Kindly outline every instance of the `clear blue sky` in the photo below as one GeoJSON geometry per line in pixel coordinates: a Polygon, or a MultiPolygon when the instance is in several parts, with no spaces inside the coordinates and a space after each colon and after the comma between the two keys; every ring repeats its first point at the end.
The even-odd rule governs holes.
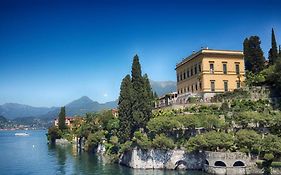
{"type": "Polygon", "coordinates": [[[266,57],[270,44],[271,28],[275,28],[277,42],[281,43],[281,3],[277,1],[220,1],[216,0],[196,1],[173,0],[169,1],[162,0],[146,1],[137,0],[117,1],[110,0],[100,1],[80,1],[61,0],[57,1],[37,0],[0,0],[0,104],[8,102],[14,102],[37,106],[61,106],[86,94],[95,101],[104,102],[117,99],[122,78],[130,72],[132,59],[135,54],[139,55],[143,71],[153,80],[176,80],[174,68],[177,62],[202,46],[217,49],[227,49],[242,50],[242,43],[245,37],[252,35],[260,36],[266,57]]]}

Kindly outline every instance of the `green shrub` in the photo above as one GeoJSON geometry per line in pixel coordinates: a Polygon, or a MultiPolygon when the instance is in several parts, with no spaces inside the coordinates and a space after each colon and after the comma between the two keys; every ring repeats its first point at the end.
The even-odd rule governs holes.
{"type": "Polygon", "coordinates": [[[47,137],[49,141],[49,142],[54,143],[55,143],[56,138],[57,139],[60,139],[62,137],[62,133],[60,129],[58,127],[54,126],[50,127],[48,130],[47,137]]]}
{"type": "Polygon", "coordinates": [[[142,149],[147,150],[151,148],[151,142],[147,135],[140,132],[141,131],[137,131],[134,133],[134,137],[133,140],[136,146],[137,146],[142,149]]]}
{"type": "Polygon", "coordinates": [[[129,151],[132,147],[132,141],[126,141],[126,142],[120,145],[119,153],[121,153],[121,154],[127,151],[129,151]]]}
{"type": "Polygon", "coordinates": [[[274,167],[281,167],[281,162],[272,162],[271,166],[274,167]]]}
{"type": "Polygon", "coordinates": [[[153,148],[168,150],[176,148],[175,147],[175,145],[172,139],[168,137],[167,137],[163,134],[159,134],[161,135],[156,135],[156,136],[153,140],[152,144],[153,148]]]}
{"type": "Polygon", "coordinates": [[[117,145],[118,143],[118,137],[116,136],[111,136],[110,139],[110,143],[114,144],[112,145],[117,145]]]}

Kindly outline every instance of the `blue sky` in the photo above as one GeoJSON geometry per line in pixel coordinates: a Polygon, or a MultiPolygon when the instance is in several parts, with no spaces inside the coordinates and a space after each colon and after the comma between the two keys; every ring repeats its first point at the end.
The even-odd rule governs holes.
{"type": "Polygon", "coordinates": [[[132,59],[135,54],[139,55],[143,71],[153,80],[175,80],[175,64],[195,50],[199,50],[202,46],[217,49],[226,49],[243,50],[242,45],[244,38],[253,35],[259,35],[262,41],[262,46],[266,57],[270,45],[271,27],[275,29],[277,42],[281,43],[281,3],[276,0],[256,1],[231,1],[205,0],[193,1],[175,0],[171,1],[161,0],[143,1],[139,0],[115,1],[111,0],[97,1],[78,1],[62,0],[58,1],[36,0],[0,0],[0,104],[11,102],[21,103],[36,106],[61,106],[84,95],[88,96],[94,100],[101,102],[111,101],[118,98],[120,83],[123,77],[130,72],[132,59]]]}

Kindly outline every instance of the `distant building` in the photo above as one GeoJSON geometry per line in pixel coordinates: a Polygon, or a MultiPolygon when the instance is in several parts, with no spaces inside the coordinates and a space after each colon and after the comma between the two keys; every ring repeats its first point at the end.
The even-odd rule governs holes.
{"type": "Polygon", "coordinates": [[[160,108],[169,106],[175,104],[177,99],[177,92],[171,92],[173,93],[169,93],[162,96],[158,98],[156,102],[155,103],[155,108],[160,108]]]}
{"type": "Polygon", "coordinates": [[[197,96],[202,98],[200,100],[207,101],[216,94],[234,90],[240,88],[245,78],[244,75],[245,74],[244,67],[244,57],[242,51],[222,50],[203,49],[189,56],[176,65],[177,83],[178,103],[187,103],[188,98],[192,96],[197,96]]]}
{"type": "Polygon", "coordinates": [[[112,114],[114,117],[118,117],[118,109],[111,109],[112,114]]]}
{"type": "MultiPolygon", "coordinates": [[[[65,117],[65,122],[66,126],[70,127],[68,128],[72,127],[72,125],[75,119],[75,117],[65,117]]],[[[54,123],[56,127],[57,125],[58,127],[58,121],[59,123],[58,118],[56,118],[54,123]]]]}

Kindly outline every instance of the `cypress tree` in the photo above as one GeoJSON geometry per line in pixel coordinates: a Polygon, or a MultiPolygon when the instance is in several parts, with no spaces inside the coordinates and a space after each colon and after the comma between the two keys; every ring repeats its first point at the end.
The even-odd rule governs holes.
{"type": "Polygon", "coordinates": [[[250,60],[251,58],[249,52],[250,48],[249,47],[249,39],[247,38],[246,37],[243,43],[243,51],[244,55],[245,67],[246,70],[251,71],[252,69],[252,60],[250,60]]]}
{"type": "Polygon", "coordinates": [[[264,68],[264,63],[265,59],[263,55],[263,52],[260,46],[261,42],[258,36],[251,36],[248,40],[248,38],[245,39],[243,44],[244,48],[244,52],[245,64],[246,70],[250,71],[254,73],[257,73],[263,70],[264,68]]]}
{"type": "Polygon", "coordinates": [[[272,65],[276,62],[276,61],[278,57],[278,54],[277,45],[274,32],[273,27],[272,29],[271,44],[271,49],[269,51],[269,58],[268,56],[269,64],[272,65]]]}
{"type": "Polygon", "coordinates": [[[152,110],[154,106],[154,95],[150,84],[149,79],[147,74],[144,74],[143,78],[144,86],[144,102],[145,106],[144,117],[144,123],[145,127],[147,123],[152,115],[152,110]]]}
{"type": "Polygon", "coordinates": [[[153,92],[152,92],[148,77],[146,74],[142,77],[141,69],[141,65],[140,65],[138,56],[136,55],[133,60],[131,75],[131,78],[128,74],[122,81],[120,91],[119,101],[118,105],[119,113],[120,125],[119,136],[121,143],[132,138],[135,131],[141,128],[145,129],[147,123],[152,115],[153,101],[153,92]]]}
{"type": "Polygon", "coordinates": [[[131,79],[130,75],[126,75],[125,78],[123,78],[120,89],[120,92],[118,104],[118,109],[120,124],[120,129],[118,133],[121,144],[122,143],[126,141],[126,139],[130,139],[132,136],[131,132],[132,128],[132,122],[131,118],[132,114],[132,86],[131,79]]]}
{"type": "Polygon", "coordinates": [[[144,128],[145,127],[144,123],[145,125],[145,97],[144,99],[145,94],[144,81],[141,72],[141,67],[139,61],[139,59],[137,55],[135,55],[133,60],[132,69],[131,74],[132,72],[132,77],[133,97],[132,113],[133,121],[133,128],[132,133],[140,128],[144,128]]]}
{"type": "Polygon", "coordinates": [[[62,131],[67,128],[66,124],[65,123],[65,118],[66,116],[65,111],[65,107],[61,107],[60,114],[59,112],[58,126],[61,131],[62,131]]]}
{"type": "Polygon", "coordinates": [[[158,97],[158,95],[156,91],[155,90],[153,97],[154,95],[154,99],[157,99],[158,97]]]}

